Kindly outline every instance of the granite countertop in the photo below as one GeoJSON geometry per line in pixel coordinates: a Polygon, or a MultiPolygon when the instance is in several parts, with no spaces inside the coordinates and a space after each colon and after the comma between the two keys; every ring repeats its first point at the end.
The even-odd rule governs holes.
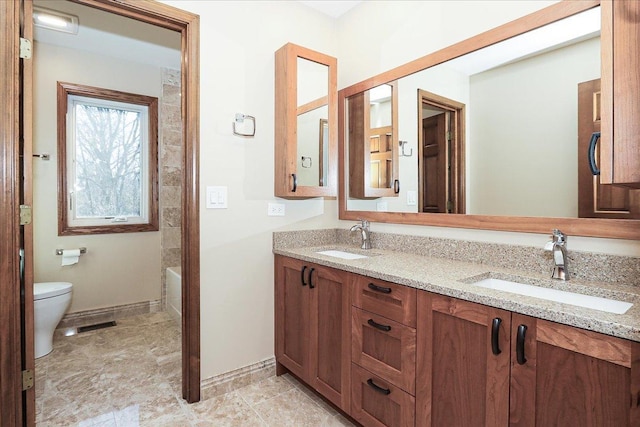
{"type": "Polygon", "coordinates": [[[274,247],[274,253],[338,269],[457,298],[606,334],[640,342],[640,288],[612,283],[591,282],[577,279],[566,281],[553,280],[546,274],[470,262],[438,258],[380,249],[362,250],[346,244],[333,244],[321,246],[289,247],[274,247]],[[634,304],[625,314],[616,314],[476,286],[470,283],[489,277],[623,301],[634,304]],[[348,260],[316,253],[330,248],[369,256],[367,258],[348,260]]]}

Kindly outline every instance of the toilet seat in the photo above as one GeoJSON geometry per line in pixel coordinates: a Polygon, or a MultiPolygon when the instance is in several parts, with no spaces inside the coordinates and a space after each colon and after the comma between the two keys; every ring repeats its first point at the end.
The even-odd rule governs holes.
{"type": "Polygon", "coordinates": [[[72,284],[68,282],[44,282],[42,283],[34,283],[34,299],[35,301],[58,296],[66,294],[72,292],[72,284]]]}

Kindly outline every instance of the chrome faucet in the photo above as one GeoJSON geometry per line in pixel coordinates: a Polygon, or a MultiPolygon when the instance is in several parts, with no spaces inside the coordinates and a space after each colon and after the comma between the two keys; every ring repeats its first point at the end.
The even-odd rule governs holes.
{"type": "Polygon", "coordinates": [[[568,257],[566,248],[567,236],[558,229],[553,230],[552,240],[545,245],[545,249],[552,251],[554,263],[555,264],[552,271],[552,279],[569,280],[570,277],[568,265],[569,258],[568,257]]]}
{"type": "Polygon", "coordinates": [[[350,230],[351,232],[359,230],[361,233],[362,238],[362,242],[361,249],[371,249],[370,232],[369,225],[369,221],[365,220],[361,220],[361,224],[357,224],[351,227],[350,230]]]}

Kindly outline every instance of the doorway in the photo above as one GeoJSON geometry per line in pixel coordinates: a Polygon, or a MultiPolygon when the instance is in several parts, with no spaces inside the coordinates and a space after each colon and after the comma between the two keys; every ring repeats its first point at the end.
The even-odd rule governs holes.
{"type": "MultiPolygon", "coordinates": [[[[19,51],[20,37],[29,38],[32,15],[32,0],[22,0],[18,2],[0,2],[0,16],[3,48],[1,59],[0,86],[5,104],[1,117],[0,146],[0,169],[3,173],[1,199],[2,226],[0,230],[0,295],[4,303],[0,315],[0,319],[5,326],[0,334],[0,353],[4,362],[0,365],[0,387],[3,397],[0,409],[0,419],[11,425],[35,425],[35,393],[32,387],[21,393],[23,370],[33,370],[34,362],[33,347],[27,344],[33,341],[33,311],[27,303],[21,311],[20,297],[27,301],[33,290],[32,260],[25,256],[24,285],[20,287],[19,231],[24,230],[25,238],[29,240],[30,224],[20,226],[17,213],[23,186],[20,181],[20,166],[26,171],[24,187],[31,185],[28,173],[31,169],[31,141],[29,131],[31,120],[31,79],[26,65],[24,76],[20,71],[29,58],[20,59],[19,51]],[[26,130],[21,135],[21,126],[26,130]]],[[[199,16],[160,3],[140,2],[126,4],[113,0],[75,0],[78,3],[179,32],[182,40],[181,99],[183,131],[182,181],[184,190],[181,205],[182,252],[181,256],[183,309],[182,326],[182,397],[191,403],[200,400],[199,250],[198,152],[199,148],[199,16]]]]}
{"type": "Polygon", "coordinates": [[[427,91],[418,89],[418,173],[419,177],[418,194],[418,211],[434,213],[465,213],[464,180],[464,135],[465,105],[461,103],[427,91]]]}

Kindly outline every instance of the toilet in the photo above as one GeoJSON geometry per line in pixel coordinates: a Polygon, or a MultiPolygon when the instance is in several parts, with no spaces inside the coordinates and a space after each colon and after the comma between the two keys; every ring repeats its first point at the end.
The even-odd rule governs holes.
{"type": "Polygon", "coordinates": [[[53,334],[55,329],[70,305],[72,292],[72,284],[67,282],[46,282],[42,283],[34,283],[34,301],[35,345],[35,359],[46,355],[52,351],[53,334]]]}

